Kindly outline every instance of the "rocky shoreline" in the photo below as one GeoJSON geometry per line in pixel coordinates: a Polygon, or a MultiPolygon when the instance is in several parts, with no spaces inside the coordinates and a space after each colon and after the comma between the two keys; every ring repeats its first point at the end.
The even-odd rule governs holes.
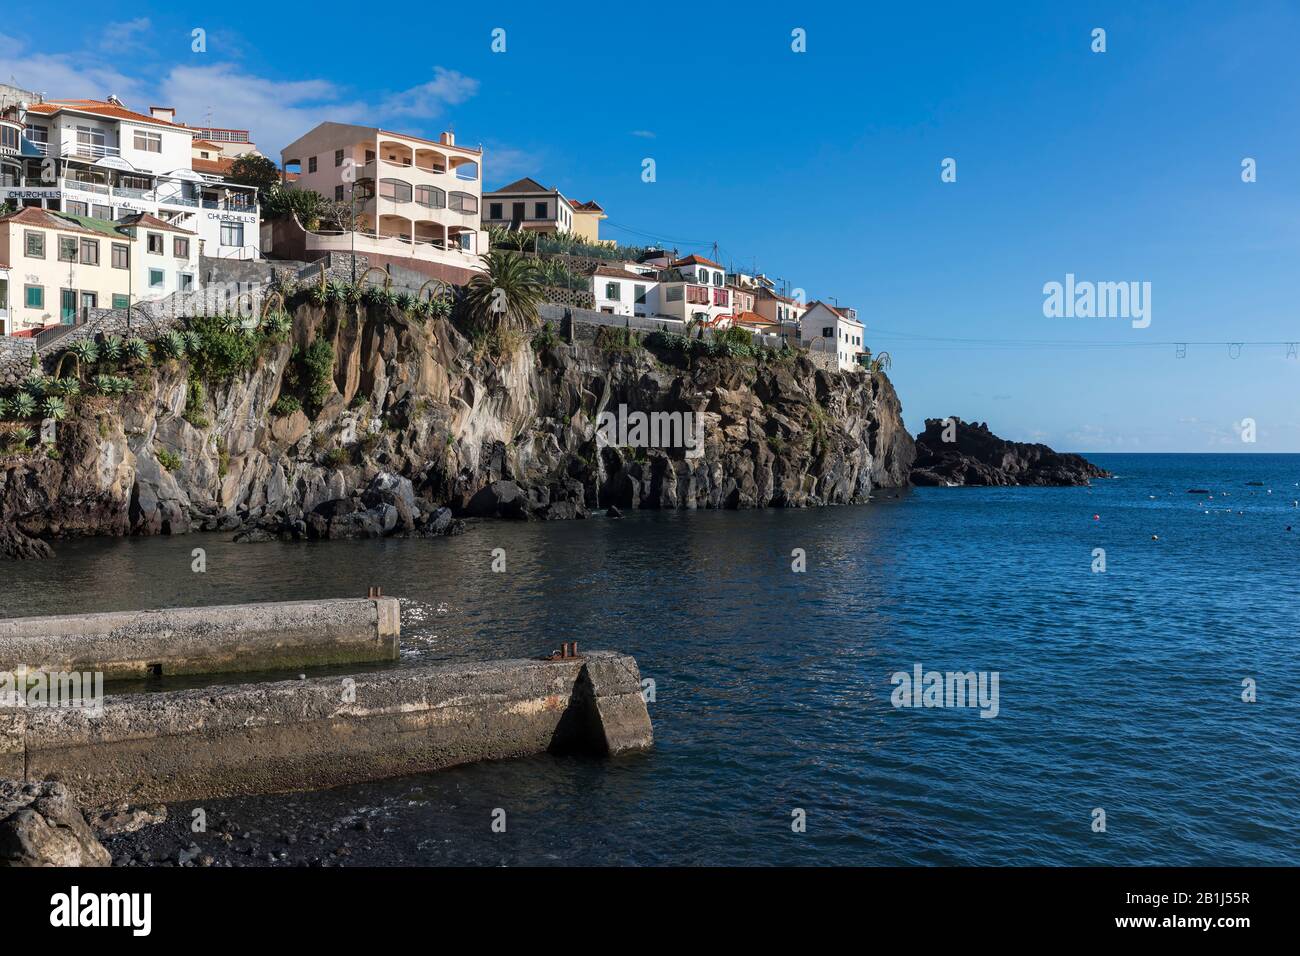
{"type": "MultiPolygon", "coordinates": [[[[285,318],[285,334],[238,340],[210,323],[185,334],[193,347],[178,356],[164,339],[149,343],[150,356],[92,372],[131,379],[130,389],[112,396],[87,392],[70,399],[54,443],[0,458],[0,556],[48,557],[50,540],[88,535],[143,535],[211,531],[235,534],[243,541],[451,534],[463,530],[462,518],[573,519],[599,509],[801,507],[867,501],[874,487],[906,485],[914,451],[893,386],[882,372],[827,373],[796,352],[734,349],[718,354],[620,330],[579,325],[483,340],[446,317],[424,315],[391,303],[315,303],[301,295],[285,318]],[[599,446],[595,435],[600,415],[622,407],[648,412],[690,413],[702,420],[704,441],[698,458],[674,448],[599,446]]],[[[43,356],[47,382],[67,357],[43,356]]]]}
{"type": "Polygon", "coordinates": [[[993,434],[984,423],[966,423],[954,417],[947,419],[926,419],[926,429],[916,437],[916,456],[910,475],[912,484],[927,486],[1078,486],[1090,484],[1092,479],[1113,477],[1111,473],[1089,462],[1080,455],[1057,452],[1045,445],[1007,441],[993,434]]]}

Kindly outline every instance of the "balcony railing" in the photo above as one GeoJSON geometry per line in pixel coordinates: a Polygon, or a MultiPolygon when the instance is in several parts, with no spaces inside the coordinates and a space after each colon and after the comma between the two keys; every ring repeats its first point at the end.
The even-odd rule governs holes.
{"type": "Polygon", "coordinates": [[[71,142],[62,145],[61,156],[66,157],[98,159],[120,156],[120,149],[115,146],[109,146],[104,144],[71,142]]]}

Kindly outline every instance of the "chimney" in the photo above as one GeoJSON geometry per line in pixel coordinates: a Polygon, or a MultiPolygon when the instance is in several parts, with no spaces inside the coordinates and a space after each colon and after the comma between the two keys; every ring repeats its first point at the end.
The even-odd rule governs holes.
{"type": "Polygon", "coordinates": [[[166,122],[174,122],[176,112],[174,108],[167,107],[151,106],[150,111],[151,117],[162,120],[166,122]]]}
{"type": "Polygon", "coordinates": [[[455,145],[455,133],[449,130],[441,133],[439,141],[442,145],[453,146],[455,145]]]}

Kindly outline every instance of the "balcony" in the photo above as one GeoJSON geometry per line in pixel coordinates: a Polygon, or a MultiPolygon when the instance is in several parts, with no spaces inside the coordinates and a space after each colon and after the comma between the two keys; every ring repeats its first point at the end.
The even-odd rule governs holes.
{"type": "Polygon", "coordinates": [[[63,144],[60,153],[63,158],[75,158],[97,160],[109,157],[120,157],[120,151],[119,147],[95,143],[84,143],[76,142],[63,144]]]}

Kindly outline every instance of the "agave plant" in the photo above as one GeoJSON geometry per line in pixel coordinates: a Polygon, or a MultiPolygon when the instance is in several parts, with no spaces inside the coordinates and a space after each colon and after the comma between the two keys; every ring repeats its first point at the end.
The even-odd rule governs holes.
{"type": "Polygon", "coordinates": [[[33,369],[24,380],[22,387],[23,391],[29,394],[35,398],[38,398],[45,393],[50,381],[50,379],[40,371],[33,369]]]}
{"type": "Polygon", "coordinates": [[[243,330],[244,326],[242,318],[235,314],[226,313],[221,316],[220,323],[221,331],[231,334],[238,333],[243,330]]]}
{"type": "Polygon", "coordinates": [[[416,303],[414,296],[411,293],[403,291],[396,294],[394,298],[394,304],[404,313],[410,314],[416,303]]]}
{"type": "Polygon", "coordinates": [[[5,436],[7,446],[11,449],[18,449],[27,447],[35,439],[35,433],[33,429],[25,425],[19,426],[8,431],[5,436]]]}
{"type": "Polygon", "coordinates": [[[44,417],[52,419],[56,421],[61,421],[66,417],[67,409],[64,399],[56,395],[48,395],[44,399],[41,405],[41,410],[44,417]]]}
{"type": "Polygon", "coordinates": [[[101,394],[111,396],[125,395],[134,388],[134,383],[130,378],[108,374],[101,374],[94,377],[94,387],[101,394]]]}
{"type": "Polygon", "coordinates": [[[187,340],[183,333],[173,330],[169,330],[157,339],[157,344],[167,357],[177,359],[183,357],[186,351],[187,340]]]}
{"type": "Polygon", "coordinates": [[[354,305],[362,301],[365,285],[359,281],[352,283],[346,283],[343,288],[343,295],[346,302],[354,305]]]}
{"type": "Polygon", "coordinates": [[[116,362],[120,360],[124,351],[124,340],[119,336],[113,335],[105,338],[101,346],[100,352],[102,360],[110,362],[116,362]]]}
{"type": "Polygon", "coordinates": [[[79,379],[74,376],[53,378],[47,387],[47,393],[66,397],[71,397],[76,395],[80,392],[81,386],[79,379]]]}
{"type": "Polygon", "coordinates": [[[185,350],[188,354],[197,355],[203,351],[203,340],[197,331],[189,330],[184,332],[186,346],[185,350]]]}
{"type": "Polygon", "coordinates": [[[124,344],[123,351],[125,355],[129,360],[142,363],[148,360],[149,356],[149,352],[147,344],[142,338],[136,337],[131,337],[126,340],[124,344]]]}
{"type": "Polygon", "coordinates": [[[10,398],[7,407],[8,417],[15,420],[29,419],[35,414],[37,406],[35,398],[27,392],[19,392],[10,398]]]}
{"type": "Polygon", "coordinates": [[[326,305],[330,300],[329,285],[322,283],[314,283],[311,287],[308,293],[309,301],[313,304],[320,306],[326,305]]]}

